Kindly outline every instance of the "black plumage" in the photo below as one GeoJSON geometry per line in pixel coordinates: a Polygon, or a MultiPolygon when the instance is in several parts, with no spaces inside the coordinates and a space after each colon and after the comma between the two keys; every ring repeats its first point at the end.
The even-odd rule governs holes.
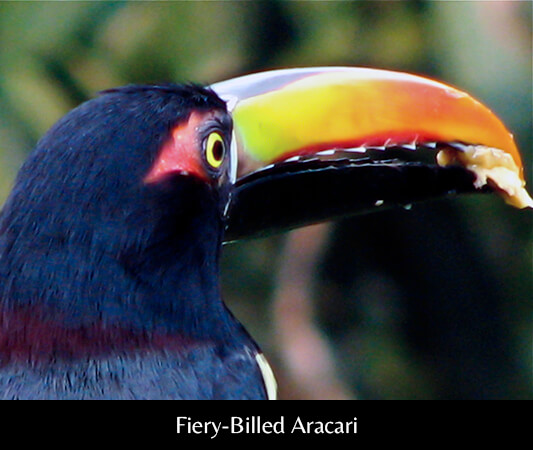
{"type": "Polygon", "coordinates": [[[0,398],[265,398],[266,392],[256,357],[259,350],[221,300],[218,271],[224,223],[223,210],[228,198],[228,183],[210,183],[195,176],[171,173],[154,183],[143,182],[173,128],[188,118],[192,111],[217,111],[220,120],[215,124],[229,141],[231,122],[224,103],[210,90],[194,85],[130,86],[108,91],[68,113],[41,140],[20,171],[0,219],[0,398]]]}

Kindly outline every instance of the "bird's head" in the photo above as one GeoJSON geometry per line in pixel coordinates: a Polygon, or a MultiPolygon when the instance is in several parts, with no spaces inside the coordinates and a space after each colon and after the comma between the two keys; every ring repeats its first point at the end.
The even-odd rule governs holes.
{"type": "MultiPolygon", "coordinates": [[[[27,275],[19,292],[42,294],[42,278],[52,270],[57,280],[75,280],[76,286],[86,283],[97,296],[93,271],[94,261],[110,270],[115,261],[139,284],[167,283],[166,292],[173,292],[170,267],[187,274],[199,291],[216,290],[216,261],[221,243],[293,228],[315,222],[458,193],[496,191],[509,203],[519,207],[533,206],[533,202],[526,192],[521,159],[511,134],[492,112],[469,95],[446,85],[413,75],[362,68],[310,68],[266,72],[225,81],[206,88],[195,85],[132,86],[109,90],[68,113],[45,135],[22,168],[0,221],[4,259],[19,260],[27,275]],[[84,272],[79,260],[93,258],[84,272]],[[30,263],[25,256],[34,255],[30,263]]],[[[58,297],[57,284],[49,286],[49,297],[58,297]]],[[[142,298],[127,300],[139,305],[142,298]]],[[[102,292],[110,289],[102,283],[102,292]]]]}
{"type": "Polygon", "coordinates": [[[223,232],[223,218],[230,191],[229,152],[232,128],[232,121],[225,104],[212,90],[195,85],[167,85],[131,86],[109,90],[74,109],[56,123],[39,142],[22,167],[0,218],[0,306],[26,304],[42,309],[46,305],[45,315],[65,317],[65,321],[90,324],[104,316],[106,322],[135,324],[142,328],[150,326],[149,319],[172,322],[188,298],[197,298],[199,303],[218,294],[217,260],[223,232]],[[173,299],[176,284],[181,286],[173,313],[168,303],[152,299],[173,299]],[[59,312],[48,314],[50,308],[59,312]]]}
{"type": "Polygon", "coordinates": [[[53,210],[69,210],[64,220],[82,215],[91,225],[100,220],[107,230],[129,221],[156,224],[153,214],[183,222],[185,209],[196,209],[199,199],[187,189],[210,192],[200,200],[215,203],[218,216],[228,215],[226,241],[247,237],[386,206],[404,204],[453,193],[495,190],[509,203],[520,208],[533,205],[526,191],[521,160],[512,135],[490,110],[464,92],[418,76],[365,68],[312,68],[271,71],[233,79],[205,88],[195,85],[171,85],[130,86],[110,90],[70,112],[45,135],[20,172],[12,201],[42,215],[41,219],[56,217],[53,210]]]}
{"type": "Polygon", "coordinates": [[[101,242],[109,253],[123,251],[145,250],[145,246],[158,244],[149,239],[170,239],[180,230],[187,231],[196,216],[202,216],[200,209],[216,221],[221,216],[229,194],[229,156],[232,122],[225,103],[211,90],[195,85],[168,85],[128,86],[103,92],[98,97],[83,104],[59,120],[40,141],[19,172],[14,189],[5,207],[4,225],[9,233],[40,235],[45,239],[60,239],[91,240],[94,246],[101,242]]]}

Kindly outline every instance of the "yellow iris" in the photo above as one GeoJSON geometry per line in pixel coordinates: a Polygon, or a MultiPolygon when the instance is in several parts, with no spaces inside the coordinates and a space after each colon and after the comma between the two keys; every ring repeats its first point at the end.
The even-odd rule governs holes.
{"type": "Polygon", "coordinates": [[[206,142],[205,149],[205,157],[207,162],[212,168],[217,169],[222,165],[225,155],[225,143],[223,137],[217,132],[212,132],[208,137],[206,142]]]}

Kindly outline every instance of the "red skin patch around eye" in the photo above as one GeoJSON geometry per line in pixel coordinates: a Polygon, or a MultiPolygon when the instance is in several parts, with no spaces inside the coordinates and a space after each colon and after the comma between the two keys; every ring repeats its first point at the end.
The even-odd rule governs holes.
{"type": "Polygon", "coordinates": [[[207,112],[192,112],[189,117],[174,128],[171,132],[170,138],[164,143],[155,162],[147,175],[144,179],[144,183],[154,183],[159,181],[169,174],[174,173],[179,173],[185,175],[193,175],[209,183],[210,178],[205,169],[201,154],[201,140],[199,136],[200,125],[217,115],[213,110],[207,112]]]}

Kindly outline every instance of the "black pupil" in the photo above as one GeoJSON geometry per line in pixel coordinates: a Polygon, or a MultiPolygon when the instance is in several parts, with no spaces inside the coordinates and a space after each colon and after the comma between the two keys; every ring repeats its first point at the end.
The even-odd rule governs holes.
{"type": "Polygon", "coordinates": [[[212,153],[213,157],[216,161],[220,161],[223,159],[224,155],[224,145],[222,141],[218,140],[214,142],[212,149],[212,153]]]}

